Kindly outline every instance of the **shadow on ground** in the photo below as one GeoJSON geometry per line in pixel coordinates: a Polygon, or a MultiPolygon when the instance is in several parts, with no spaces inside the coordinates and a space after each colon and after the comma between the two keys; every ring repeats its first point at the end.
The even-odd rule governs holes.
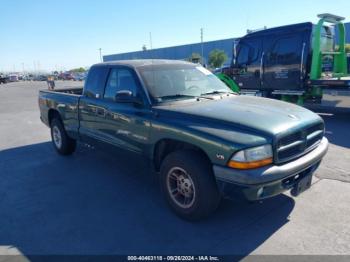
{"type": "Polygon", "coordinates": [[[0,223],[1,227],[0,246],[13,246],[25,255],[38,254],[175,254],[235,254],[244,256],[252,252],[288,221],[288,217],[294,206],[294,200],[284,195],[256,204],[239,203],[224,201],[215,214],[207,220],[195,223],[185,222],[174,215],[167,207],[161,196],[156,177],[149,174],[149,170],[134,160],[126,157],[111,155],[79,145],[78,152],[69,157],[57,156],[49,142],[0,151],[0,223]]]}
{"type": "Polygon", "coordinates": [[[340,113],[336,114],[321,114],[321,115],[325,122],[326,130],[326,137],[329,139],[330,143],[343,147],[350,148],[349,129],[350,131],[350,114],[344,113],[340,114],[340,113]]]}

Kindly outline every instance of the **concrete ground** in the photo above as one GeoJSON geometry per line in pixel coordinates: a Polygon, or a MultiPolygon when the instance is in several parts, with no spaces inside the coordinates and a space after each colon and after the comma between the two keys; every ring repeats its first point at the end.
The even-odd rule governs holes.
{"type": "Polygon", "coordinates": [[[343,88],[341,89],[324,89],[321,104],[311,104],[307,105],[307,107],[315,111],[323,111],[321,112],[335,111],[350,114],[350,89],[343,88]]]}
{"type": "MultiPolygon", "coordinates": [[[[350,116],[345,114],[322,113],[322,117],[326,120],[327,136],[331,143],[329,152],[317,172],[311,189],[294,199],[287,193],[260,203],[252,204],[224,201],[215,214],[205,221],[194,223],[185,222],[174,215],[167,207],[161,196],[156,178],[150,175],[146,168],[132,159],[101,152],[86,146],[79,146],[77,153],[69,157],[57,156],[50,143],[49,129],[40,122],[37,101],[38,90],[46,87],[46,82],[0,84],[0,254],[96,254],[210,254],[215,255],[236,254],[244,256],[251,254],[290,254],[318,255],[333,254],[350,254],[350,116]]],[[[81,82],[57,82],[58,87],[83,85],[81,82]]]]}

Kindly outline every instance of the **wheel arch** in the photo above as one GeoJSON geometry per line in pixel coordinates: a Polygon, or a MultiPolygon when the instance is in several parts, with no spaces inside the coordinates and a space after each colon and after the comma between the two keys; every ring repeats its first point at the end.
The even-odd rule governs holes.
{"type": "Polygon", "coordinates": [[[61,122],[62,121],[61,116],[58,110],[54,109],[50,108],[52,109],[49,109],[48,114],[48,122],[51,127],[51,123],[54,118],[58,118],[61,122]]]}
{"type": "Polygon", "coordinates": [[[153,164],[156,171],[159,171],[162,162],[165,158],[168,155],[173,152],[180,150],[188,150],[195,151],[204,156],[210,164],[210,159],[206,152],[202,149],[196,145],[186,142],[174,139],[166,138],[164,138],[158,141],[157,141],[154,147],[153,154],[153,164]]]}

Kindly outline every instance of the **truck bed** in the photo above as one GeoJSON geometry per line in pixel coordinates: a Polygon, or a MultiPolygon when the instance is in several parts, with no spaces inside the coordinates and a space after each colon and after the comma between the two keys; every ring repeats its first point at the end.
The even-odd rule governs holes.
{"type": "Polygon", "coordinates": [[[39,90],[39,105],[41,114],[40,118],[45,124],[49,126],[50,122],[49,118],[51,109],[58,111],[66,129],[67,133],[69,133],[72,137],[76,137],[78,135],[79,125],[79,102],[83,92],[83,88],[71,88],[67,89],[47,90],[39,90]]]}
{"type": "Polygon", "coordinates": [[[67,88],[51,90],[42,90],[39,92],[45,92],[62,93],[78,95],[82,95],[83,91],[83,90],[82,86],[81,88],[67,88]]]}

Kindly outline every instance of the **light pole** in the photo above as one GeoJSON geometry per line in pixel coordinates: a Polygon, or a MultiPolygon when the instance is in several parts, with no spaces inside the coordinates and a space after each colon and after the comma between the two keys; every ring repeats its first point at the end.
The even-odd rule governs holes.
{"type": "Polygon", "coordinates": [[[102,48],[97,49],[99,50],[100,60],[101,63],[102,61],[102,48]]]}
{"type": "Polygon", "coordinates": [[[204,55],[203,40],[203,28],[200,29],[201,37],[201,56],[202,60],[201,58],[202,62],[202,65],[204,65],[204,55]]]}
{"type": "Polygon", "coordinates": [[[152,34],[153,33],[149,32],[150,46],[150,50],[154,49],[153,48],[152,34]]]}

